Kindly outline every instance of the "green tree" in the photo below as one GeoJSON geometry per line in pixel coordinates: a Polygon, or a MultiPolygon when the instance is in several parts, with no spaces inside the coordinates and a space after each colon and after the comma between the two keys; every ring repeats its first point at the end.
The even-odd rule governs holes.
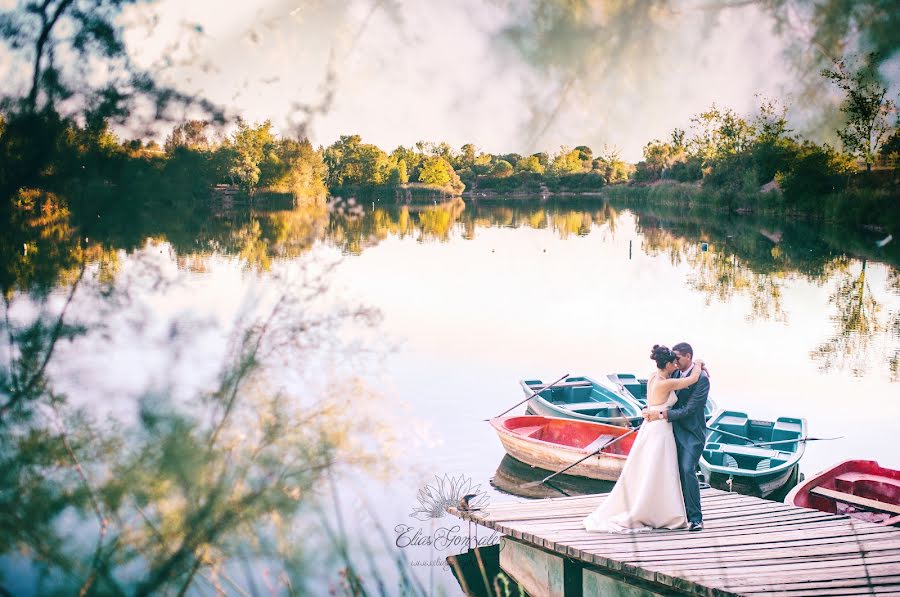
{"type": "Polygon", "coordinates": [[[206,133],[209,123],[205,121],[197,120],[191,120],[182,124],[175,126],[172,131],[167,137],[164,144],[165,151],[169,154],[173,153],[176,148],[185,148],[193,150],[210,150],[210,145],[206,133]]]}
{"type": "Polygon", "coordinates": [[[339,140],[325,150],[324,158],[329,170],[328,183],[330,187],[338,187],[344,185],[379,185],[388,182],[391,167],[389,155],[375,145],[362,143],[360,135],[341,136],[339,140]]]}
{"type": "Polygon", "coordinates": [[[648,143],[643,150],[644,160],[637,165],[637,179],[641,182],[653,181],[664,177],[665,173],[675,164],[685,160],[684,146],[678,146],[673,143],[663,142],[659,140],[655,140],[648,143]]]}
{"type": "Polygon", "coordinates": [[[315,150],[307,139],[296,140],[292,139],[281,139],[274,142],[267,167],[269,180],[265,181],[268,187],[277,192],[290,192],[295,200],[318,199],[323,198],[326,194],[325,180],[327,172],[321,153],[315,150]]]}
{"type": "Polygon", "coordinates": [[[893,160],[895,168],[900,167],[900,123],[895,123],[894,132],[882,145],[880,153],[883,158],[893,160]]]}
{"type": "Polygon", "coordinates": [[[777,144],[786,139],[791,131],[788,127],[787,112],[787,107],[780,104],[777,100],[763,99],[760,104],[758,111],[752,123],[756,143],[777,144]]]}
{"type": "Polygon", "coordinates": [[[610,184],[623,183],[627,181],[631,175],[634,168],[622,160],[618,150],[614,148],[610,148],[605,146],[598,158],[591,165],[592,169],[603,177],[606,183],[610,184]]]}
{"type": "Polygon", "coordinates": [[[583,161],[592,161],[593,157],[593,153],[590,147],[582,145],[574,148],[574,151],[577,151],[579,154],[579,158],[583,161]]]}
{"type": "Polygon", "coordinates": [[[827,145],[820,146],[808,141],[798,147],[795,154],[791,156],[790,168],[776,176],[787,199],[796,202],[800,201],[811,204],[827,194],[843,190],[847,183],[848,176],[855,168],[848,157],[827,145]]]}
{"type": "Polygon", "coordinates": [[[833,68],[821,70],[822,76],[830,80],[846,94],[841,110],[846,116],[847,121],[844,127],[837,131],[847,152],[865,161],[867,171],[871,171],[872,165],[883,141],[889,134],[891,127],[889,117],[895,110],[895,101],[886,98],[887,88],[880,80],[877,70],[872,66],[875,62],[875,56],[869,56],[869,60],[862,66],[853,70],[843,60],[836,62],[833,68]]]}
{"type": "Polygon", "coordinates": [[[693,134],[687,144],[689,156],[696,157],[701,160],[703,166],[708,166],[715,160],[743,152],[751,146],[754,138],[753,127],[730,108],[719,109],[714,103],[710,108],[691,118],[693,134]]]}
{"type": "Polygon", "coordinates": [[[787,107],[780,105],[776,100],[763,100],[752,124],[756,136],[752,150],[753,156],[752,160],[756,171],[757,184],[765,184],[772,180],[780,172],[784,173],[792,168],[794,159],[797,155],[799,148],[797,142],[788,135],[792,130],[788,128],[787,115],[787,107]]]}
{"type": "Polygon", "coordinates": [[[419,171],[422,163],[425,158],[425,154],[419,153],[412,149],[399,146],[389,155],[389,159],[394,163],[399,164],[401,161],[405,162],[408,174],[408,178],[414,180],[418,180],[419,171]]]}
{"type": "Polygon", "coordinates": [[[498,178],[506,178],[513,175],[514,171],[513,167],[508,161],[504,160],[500,160],[496,162],[491,170],[492,175],[498,178]]]}
{"type": "Polygon", "coordinates": [[[395,186],[404,185],[408,183],[409,178],[405,160],[401,159],[397,165],[392,168],[389,176],[388,183],[395,186]]]}
{"type": "Polygon", "coordinates": [[[233,149],[233,157],[228,171],[233,180],[248,192],[253,193],[259,184],[264,160],[268,159],[275,143],[271,130],[272,126],[270,120],[252,127],[242,120],[238,118],[238,130],[234,133],[231,145],[233,149]]]}
{"type": "Polygon", "coordinates": [[[476,157],[477,149],[473,144],[467,143],[462,146],[458,155],[454,157],[453,167],[458,170],[474,167],[476,157]]]}

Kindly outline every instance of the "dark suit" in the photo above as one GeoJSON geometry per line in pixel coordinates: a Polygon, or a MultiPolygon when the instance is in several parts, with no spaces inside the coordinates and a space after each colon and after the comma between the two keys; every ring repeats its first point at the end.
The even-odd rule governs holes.
{"type": "MultiPolygon", "coordinates": [[[[678,464],[687,517],[690,522],[702,522],[699,484],[696,471],[705,442],[706,432],[705,409],[710,387],[709,379],[705,371],[701,371],[699,380],[691,386],[676,392],[678,399],[676,403],[668,412],[668,419],[673,425],[673,430],[678,453],[678,464]]],[[[672,377],[681,378],[681,371],[676,371],[672,377]]]]}

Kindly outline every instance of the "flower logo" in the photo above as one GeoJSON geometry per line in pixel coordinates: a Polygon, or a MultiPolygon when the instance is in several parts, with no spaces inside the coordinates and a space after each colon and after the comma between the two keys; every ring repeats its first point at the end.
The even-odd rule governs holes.
{"type": "Polygon", "coordinates": [[[446,514],[446,508],[451,506],[467,510],[485,510],[489,503],[489,497],[485,491],[481,489],[481,485],[473,485],[472,480],[461,475],[453,478],[446,474],[442,477],[435,476],[435,482],[427,485],[419,490],[417,498],[420,505],[414,509],[410,516],[422,521],[440,518],[446,514]]]}

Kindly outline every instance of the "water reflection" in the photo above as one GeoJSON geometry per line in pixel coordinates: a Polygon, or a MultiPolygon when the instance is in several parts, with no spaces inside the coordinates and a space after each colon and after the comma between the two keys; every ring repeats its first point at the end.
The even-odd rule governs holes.
{"type": "Polygon", "coordinates": [[[832,287],[833,328],[820,345],[810,347],[811,357],[824,369],[846,369],[856,376],[864,374],[873,360],[897,377],[899,342],[897,309],[881,309],[880,289],[872,289],[865,279],[866,263],[877,261],[891,265],[885,292],[898,293],[899,242],[878,248],[869,232],[855,230],[838,231],[806,222],[768,221],[763,218],[682,209],[676,206],[624,207],[597,199],[575,199],[551,201],[496,200],[467,203],[458,198],[448,202],[416,205],[375,202],[363,206],[351,199],[330,204],[313,200],[296,205],[271,200],[252,206],[228,205],[218,202],[174,204],[152,219],[103,197],[73,202],[48,191],[20,190],[9,231],[2,241],[2,279],[4,291],[46,292],[77,277],[79,262],[97,263],[104,281],[112,284],[119,267],[119,250],[138,251],[149,237],[166,241],[173,249],[180,267],[191,272],[205,272],[213,255],[235,255],[251,270],[268,271],[275,260],[291,260],[309,252],[318,243],[328,244],[354,256],[389,239],[415,238],[419,242],[447,242],[454,233],[471,240],[482,230],[494,227],[552,229],[561,239],[596,234],[612,241],[623,213],[633,220],[642,250],[650,255],[666,255],[674,267],[688,267],[686,284],[709,302],[746,301],[747,321],[788,323],[792,315],[784,304],[784,289],[796,279],[832,287]]]}
{"type": "Polygon", "coordinates": [[[500,544],[488,546],[475,548],[454,556],[449,556],[446,560],[463,593],[471,597],[498,597],[525,596],[524,590],[500,568],[500,544]]]}
{"type": "Polygon", "coordinates": [[[491,479],[491,485],[496,489],[502,492],[519,497],[538,499],[606,493],[611,491],[616,482],[611,482],[567,475],[558,475],[551,480],[540,484],[534,484],[557,471],[549,471],[528,465],[506,454],[502,459],[495,474],[491,479]]]}
{"type": "MultiPolygon", "coordinates": [[[[354,399],[367,394],[348,373],[346,385],[307,382],[299,373],[286,385],[281,373],[322,365],[321,349],[348,362],[338,331],[345,322],[365,327],[376,320],[374,312],[337,307],[324,279],[313,275],[256,304],[218,344],[225,345],[217,373],[204,389],[191,393],[163,384],[120,395],[112,402],[132,412],[131,418],[115,415],[79,398],[60,364],[80,354],[105,359],[104,341],[125,331],[140,341],[159,317],[149,299],[184,281],[178,276],[214,273],[223,260],[238,264],[247,280],[278,280],[288,264],[295,270],[324,246],[355,256],[388,241],[411,239],[424,244],[476,238],[491,228],[534,229],[574,242],[585,235],[599,235],[607,243],[636,240],[646,255],[667,257],[689,288],[709,302],[735,302],[753,322],[787,325],[792,318],[784,290],[799,280],[822,289],[832,316],[820,343],[805,349],[822,369],[845,369],[855,376],[887,371],[896,382],[900,357],[900,309],[891,307],[900,291],[898,243],[879,248],[863,233],[819,228],[814,225],[656,207],[641,208],[594,200],[451,202],[425,205],[305,203],[295,206],[267,202],[242,206],[200,202],[141,208],[103,195],[73,199],[60,192],[21,190],[0,239],[4,315],[0,327],[0,567],[24,579],[21,592],[177,592],[187,586],[250,586],[243,562],[266,573],[278,591],[301,587],[306,567],[316,565],[309,546],[293,543],[328,471],[338,465],[372,472],[392,460],[382,449],[391,434],[354,399]]],[[[606,492],[609,488],[561,477],[524,495],[520,487],[548,474],[505,459],[492,480],[498,490],[534,498],[606,492]]],[[[178,317],[170,321],[157,347],[174,368],[179,360],[203,354],[191,340],[206,328],[178,317]]],[[[350,586],[356,581],[347,550],[338,552],[350,586]]],[[[78,390],[90,398],[104,379],[87,379],[78,390]]],[[[377,410],[375,399],[362,402],[377,410]]]]}
{"type": "MultiPolygon", "coordinates": [[[[369,309],[336,307],[328,292],[328,264],[308,263],[291,277],[275,278],[270,293],[242,312],[231,333],[221,336],[227,347],[209,385],[186,397],[175,374],[136,393],[124,391],[113,404],[94,399],[92,390],[103,378],[70,383],[66,365],[85,352],[103,360],[110,319],[124,325],[114,331],[144,345],[148,303],[180,282],[164,274],[167,255],[156,241],[129,256],[126,276],[117,250],[76,235],[68,214],[52,194],[24,197],[14,239],[26,239],[22,253],[5,263],[4,314],[0,326],[4,341],[0,371],[0,570],[12,594],[151,594],[203,587],[217,592],[246,591],[263,578],[274,592],[307,592],[307,568],[335,550],[329,546],[320,558],[306,552],[312,545],[296,543],[297,532],[310,523],[299,516],[312,505],[327,473],[337,467],[377,471],[391,462],[384,450],[385,429],[367,409],[350,404],[368,393],[349,376],[330,382],[323,398],[312,384],[295,389],[273,374],[289,358],[295,371],[304,369],[301,359],[327,365],[331,354],[351,359],[355,350],[338,340],[345,325],[370,326],[378,319],[369,309]]],[[[183,359],[197,356],[193,337],[205,331],[183,316],[173,319],[157,350],[173,371],[183,359]]],[[[271,240],[257,218],[235,229],[245,236],[232,245],[248,267],[269,269],[271,240]]],[[[347,553],[338,551],[348,580],[356,574],[347,553]]],[[[192,271],[204,268],[202,253],[188,258],[192,271]]],[[[202,355],[202,367],[208,367],[211,354],[202,355]]]]}
{"type": "MultiPolygon", "coordinates": [[[[811,352],[811,357],[820,364],[822,371],[833,368],[848,369],[853,375],[860,376],[868,371],[875,347],[881,334],[886,331],[896,337],[896,329],[890,330],[892,326],[896,328],[897,312],[892,315],[893,322],[882,320],[879,316],[883,307],[874,297],[866,277],[867,260],[863,259],[857,270],[855,266],[845,262],[837,273],[833,292],[829,295],[829,302],[833,309],[831,319],[835,325],[832,335],[811,352]]],[[[888,366],[894,381],[897,374],[896,364],[897,346],[892,354],[886,354],[888,366]]]]}

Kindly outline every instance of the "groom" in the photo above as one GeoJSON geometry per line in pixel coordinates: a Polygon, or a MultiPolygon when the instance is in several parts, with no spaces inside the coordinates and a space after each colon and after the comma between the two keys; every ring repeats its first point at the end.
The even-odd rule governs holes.
{"type": "MultiPolygon", "coordinates": [[[[685,508],[691,531],[699,531],[703,529],[699,484],[696,473],[700,457],[705,444],[706,430],[705,409],[710,387],[710,383],[706,371],[702,371],[699,380],[694,384],[685,389],[676,391],[678,399],[674,407],[660,414],[673,423],[673,429],[678,455],[678,463],[685,508]]],[[[678,369],[672,376],[678,378],[690,375],[693,367],[693,349],[688,343],[682,342],[672,348],[678,369]]],[[[647,410],[643,412],[646,419],[650,415],[647,410]]]]}

